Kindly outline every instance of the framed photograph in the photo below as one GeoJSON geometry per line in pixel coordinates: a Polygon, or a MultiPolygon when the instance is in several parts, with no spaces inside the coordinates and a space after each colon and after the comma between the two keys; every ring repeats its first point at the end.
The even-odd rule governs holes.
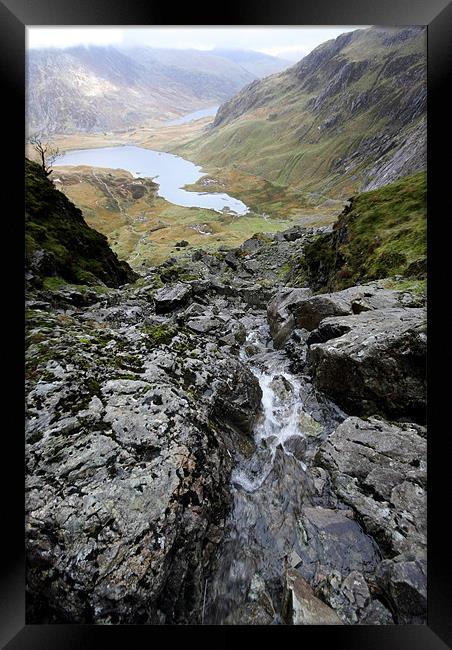
{"type": "Polygon", "coordinates": [[[198,9],[178,10],[132,3],[98,1],[82,8],[66,2],[1,0],[3,74],[9,217],[15,224],[6,230],[8,307],[7,372],[4,433],[12,475],[5,484],[4,550],[0,598],[2,648],[87,648],[112,643],[148,643],[155,631],[249,629],[279,627],[300,639],[352,648],[452,648],[452,605],[446,524],[449,497],[446,410],[449,390],[444,311],[450,224],[447,215],[449,113],[444,93],[450,79],[451,6],[444,0],[432,4],[327,2],[261,8],[224,6],[215,17],[198,9]],[[437,370],[442,359],[446,381],[437,370]]]}

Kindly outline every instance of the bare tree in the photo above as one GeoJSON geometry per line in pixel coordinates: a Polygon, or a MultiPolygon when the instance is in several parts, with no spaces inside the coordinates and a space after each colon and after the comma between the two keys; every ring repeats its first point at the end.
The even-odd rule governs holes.
{"type": "Polygon", "coordinates": [[[52,144],[47,142],[43,142],[39,135],[34,135],[29,137],[29,142],[38,155],[41,163],[41,167],[48,177],[52,172],[52,166],[59,154],[59,148],[52,144]]]}

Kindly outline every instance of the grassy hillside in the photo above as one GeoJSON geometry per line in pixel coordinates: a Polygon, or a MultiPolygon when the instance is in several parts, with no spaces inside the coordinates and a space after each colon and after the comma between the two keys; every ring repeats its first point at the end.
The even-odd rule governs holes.
{"type": "Polygon", "coordinates": [[[344,198],[373,184],[384,184],[422,168],[425,162],[426,41],[424,29],[416,27],[358,30],[344,34],[335,40],[324,43],[294,66],[283,72],[252,83],[220,107],[210,132],[178,148],[178,152],[212,169],[230,167],[246,173],[260,176],[280,186],[314,193],[321,192],[337,199],[344,198]]]}
{"type": "Polygon", "coordinates": [[[322,235],[306,247],[303,257],[292,271],[291,281],[308,281],[313,288],[333,291],[371,280],[395,276],[401,276],[419,286],[425,285],[427,221],[426,216],[426,172],[420,172],[379,189],[357,195],[351,199],[350,206],[345,209],[335,224],[331,234],[322,235]]]}
{"type": "Polygon", "coordinates": [[[61,279],[71,283],[86,284],[104,284],[111,287],[116,287],[133,280],[137,277],[126,262],[119,260],[115,253],[109,248],[106,237],[87,225],[80,210],[62,193],[56,189],[39,165],[26,159],[25,171],[26,189],[26,217],[25,221],[26,237],[26,267],[28,278],[35,286],[40,286],[49,277],[61,279]]]}

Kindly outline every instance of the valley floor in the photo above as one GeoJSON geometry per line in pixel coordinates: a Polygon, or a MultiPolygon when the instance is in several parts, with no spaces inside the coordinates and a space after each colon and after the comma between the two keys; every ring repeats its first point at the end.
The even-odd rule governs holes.
{"type": "MultiPolygon", "coordinates": [[[[106,235],[113,250],[137,270],[159,263],[171,255],[178,255],[177,242],[184,240],[197,247],[213,251],[223,245],[236,246],[256,232],[273,232],[284,229],[293,224],[300,224],[309,227],[332,223],[344,205],[344,201],[319,194],[300,192],[288,186],[278,186],[264,179],[233,168],[215,168],[211,166],[205,169],[208,175],[186,189],[194,191],[225,192],[244,202],[250,209],[249,214],[236,218],[210,210],[177,206],[156,195],[156,187],[146,179],[139,180],[147,189],[146,195],[136,198],[128,189],[132,184],[133,178],[127,171],[84,167],[65,168],[56,166],[52,176],[58,189],[62,190],[82,211],[89,225],[106,235]]],[[[177,154],[184,143],[200,135],[211,124],[211,117],[183,124],[170,126],[156,122],[135,130],[119,133],[61,135],[54,136],[54,143],[62,151],[130,144],[177,154]]],[[[27,152],[33,159],[33,150],[28,146],[27,152]]]]}

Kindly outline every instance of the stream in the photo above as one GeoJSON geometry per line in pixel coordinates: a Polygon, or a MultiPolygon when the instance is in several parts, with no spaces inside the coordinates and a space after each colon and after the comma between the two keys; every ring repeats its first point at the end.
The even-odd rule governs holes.
{"type": "Polygon", "coordinates": [[[378,554],[374,544],[354,521],[342,526],[341,535],[346,537],[338,545],[338,552],[325,560],[325,549],[306,532],[306,513],[335,513],[338,505],[327,491],[318,487],[322,484],[322,470],[311,465],[318,445],[346,417],[333,403],[313,395],[310,383],[289,371],[290,361],[284,352],[274,350],[267,324],[263,320],[261,325],[248,334],[240,356],[257,378],[263,393],[261,415],[254,428],[255,449],[251,456],[240,459],[231,476],[233,504],[213,574],[207,583],[204,624],[285,624],[282,616],[285,572],[302,560],[305,578],[315,583],[324,563],[331,563],[331,567],[342,571],[342,559],[347,556],[346,546],[355,536],[359,554],[350,561],[362,569],[373,564],[378,554]]]}

